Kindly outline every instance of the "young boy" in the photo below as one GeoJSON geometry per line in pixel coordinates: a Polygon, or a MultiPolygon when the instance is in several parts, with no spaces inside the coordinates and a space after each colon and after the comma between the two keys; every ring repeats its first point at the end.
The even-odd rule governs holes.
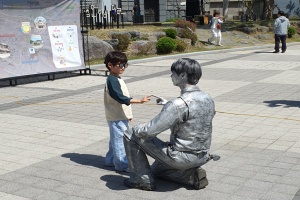
{"type": "Polygon", "coordinates": [[[116,51],[114,51],[107,54],[104,62],[110,74],[107,78],[104,94],[104,101],[106,118],[108,122],[110,134],[109,149],[106,155],[105,162],[105,166],[114,166],[116,171],[123,171],[128,172],[128,162],[127,160],[123,142],[123,137],[124,133],[128,128],[128,122],[132,120],[132,112],[130,104],[135,103],[142,103],[150,101],[150,98],[147,96],[140,100],[136,99],[132,99],[129,94],[127,87],[125,83],[120,76],[124,72],[126,67],[128,67],[127,58],[126,54],[116,51]]]}

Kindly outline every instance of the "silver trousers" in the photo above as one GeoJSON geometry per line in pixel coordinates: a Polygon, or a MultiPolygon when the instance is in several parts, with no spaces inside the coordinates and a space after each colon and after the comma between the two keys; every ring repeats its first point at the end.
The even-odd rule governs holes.
{"type": "Polygon", "coordinates": [[[139,139],[132,134],[127,132],[124,136],[124,145],[130,171],[130,181],[134,183],[154,184],[154,176],[180,183],[190,185],[194,185],[195,174],[195,170],[202,165],[206,163],[209,157],[207,153],[194,154],[193,152],[182,152],[174,150],[170,144],[171,143],[164,142],[157,138],[156,137],[148,140],[139,139]],[[151,167],[148,160],[146,155],[148,155],[155,159],[155,161],[151,167]]]}

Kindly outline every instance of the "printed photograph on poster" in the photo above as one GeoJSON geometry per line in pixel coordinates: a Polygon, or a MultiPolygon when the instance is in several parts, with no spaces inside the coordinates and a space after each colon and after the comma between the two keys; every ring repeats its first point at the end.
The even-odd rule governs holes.
{"type": "Polygon", "coordinates": [[[0,58],[4,58],[2,59],[7,58],[10,56],[10,50],[7,44],[3,43],[0,43],[0,58]]]}
{"type": "Polygon", "coordinates": [[[65,68],[77,66],[81,66],[81,59],[79,50],[78,37],[78,30],[76,25],[65,25],[61,26],[49,26],[48,29],[53,57],[53,61],[56,68],[65,68]]]}

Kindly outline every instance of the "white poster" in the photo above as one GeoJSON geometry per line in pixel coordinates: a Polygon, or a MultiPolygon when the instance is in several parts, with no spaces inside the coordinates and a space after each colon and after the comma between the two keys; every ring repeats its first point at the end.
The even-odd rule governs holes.
{"type": "Polygon", "coordinates": [[[78,37],[78,30],[76,25],[64,25],[62,26],[49,26],[48,29],[52,51],[53,58],[53,62],[56,68],[66,68],[78,66],[81,66],[81,59],[79,50],[78,37]]]}

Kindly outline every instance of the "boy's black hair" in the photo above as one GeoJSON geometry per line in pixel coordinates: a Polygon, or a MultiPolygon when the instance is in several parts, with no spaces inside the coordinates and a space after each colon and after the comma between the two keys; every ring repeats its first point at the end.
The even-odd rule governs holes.
{"type": "Polygon", "coordinates": [[[220,14],[220,12],[219,11],[215,11],[213,14],[213,18],[214,17],[218,14],[220,14]]]}
{"type": "Polygon", "coordinates": [[[118,64],[119,63],[127,63],[128,61],[126,54],[122,52],[116,51],[112,51],[107,54],[105,58],[104,63],[105,64],[107,69],[110,70],[108,67],[108,63],[110,63],[114,65],[118,64]]]}
{"type": "Polygon", "coordinates": [[[200,64],[195,60],[188,58],[181,58],[173,63],[171,67],[171,71],[177,73],[175,74],[179,75],[183,73],[186,73],[187,75],[188,80],[187,80],[189,84],[194,85],[196,85],[199,81],[202,75],[202,72],[200,64]]]}

